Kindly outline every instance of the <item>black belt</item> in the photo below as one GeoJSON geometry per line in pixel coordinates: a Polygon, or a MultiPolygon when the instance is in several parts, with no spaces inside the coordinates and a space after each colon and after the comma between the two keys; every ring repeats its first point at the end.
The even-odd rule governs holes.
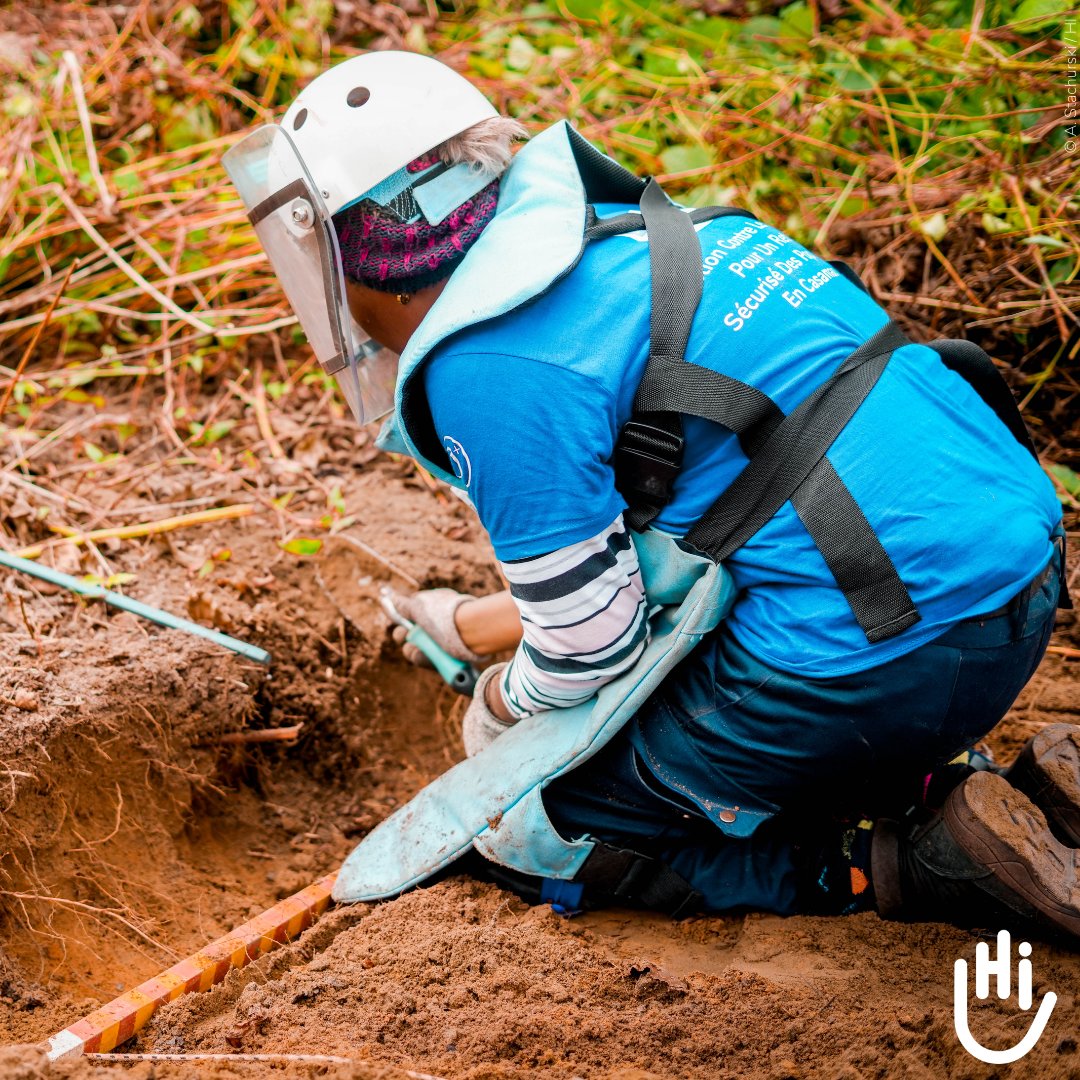
{"type": "Polygon", "coordinates": [[[1026,602],[1038,593],[1056,567],[1058,557],[1055,553],[1049,561],[1044,569],[1026,586],[1017,593],[1007,604],[987,613],[973,616],[960,622],[966,623],[982,623],[988,620],[1013,614],[1026,602]]]}

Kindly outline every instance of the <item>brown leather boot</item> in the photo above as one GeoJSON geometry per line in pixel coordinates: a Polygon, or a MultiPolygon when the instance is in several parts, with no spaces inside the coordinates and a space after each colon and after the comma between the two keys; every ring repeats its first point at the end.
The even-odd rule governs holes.
{"type": "Polygon", "coordinates": [[[959,925],[1006,929],[1022,924],[1080,944],[1080,851],[1064,846],[1053,836],[1041,811],[1002,776],[991,772],[976,772],[954,789],[937,815],[909,837],[895,821],[878,821],[871,851],[872,877],[879,913],[887,918],[948,921],[959,925]]]}
{"type": "Polygon", "coordinates": [[[1044,812],[1051,830],[1062,843],[1075,848],[1080,847],[1080,727],[1063,723],[1048,725],[1027,742],[1016,761],[1004,774],[1009,783],[1025,794],[1044,812]]]}

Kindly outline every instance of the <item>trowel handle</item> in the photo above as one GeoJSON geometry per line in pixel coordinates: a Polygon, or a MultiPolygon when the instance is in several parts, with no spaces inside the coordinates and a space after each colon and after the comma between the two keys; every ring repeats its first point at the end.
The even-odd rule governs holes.
{"type": "Polygon", "coordinates": [[[466,696],[472,695],[479,673],[472,664],[452,657],[418,624],[412,623],[404,639],[420,650],[431,663],[439,674],[452,689],[466,696]]]}

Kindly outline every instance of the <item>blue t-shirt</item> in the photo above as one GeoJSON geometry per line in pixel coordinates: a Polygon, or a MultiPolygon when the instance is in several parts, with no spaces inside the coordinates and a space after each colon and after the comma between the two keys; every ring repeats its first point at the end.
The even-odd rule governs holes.
{"type": "MultiPolygon", "coordinates": [[[[789,502],[726,563],[740,592],[727,624],[744,647],[774,667],[815,676],[847,674],[886,662],[928,641],[957,620],[1002,606],[1047,563],[1060,510],[1051,482],[972,389],[924,345],[897,349],[879,381],[827,453],[897,568],[923,618],[915,626],[886,641],[869,645],[821,555],[789,502]]],[[[609,525],[627,505],[615,488],[611,454],[647,362],[651,293],[647,241],[642,231],[592,242],[572,271],[527,306],[456,334],[438,347],[425,364],[424,382],[435,428],[502,561],[528,558],[588,539],[609,525]]],[[[787,414],[834,371],[843,358],[887,321],[887,315],[868,295],[795,241],[766,224],[739,217],[722,217],[698,226],[703,254],[704,292],[690,336],[687,359],[758,387],[787,414]]],[[[748,461],[730,430],[687,416],[685,461],[671,501],[653,524],[676,535],[684,535],[748,461]]],[[[597,207],[602,217],[624,207],[597,207]]]]}

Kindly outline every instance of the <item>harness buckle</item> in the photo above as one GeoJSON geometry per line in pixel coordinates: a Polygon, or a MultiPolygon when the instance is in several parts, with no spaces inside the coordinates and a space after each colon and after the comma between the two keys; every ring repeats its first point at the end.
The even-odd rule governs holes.
{"type": "Polygon", "coordinates": [[[623,426],[615,446],[614,461],[616,488],[632,507],[642,502],[664,505],[672,498],[674,483],[680,473],[684,450],[684,439],[682,435],[640,419],[632,419],[623,426]]]}

